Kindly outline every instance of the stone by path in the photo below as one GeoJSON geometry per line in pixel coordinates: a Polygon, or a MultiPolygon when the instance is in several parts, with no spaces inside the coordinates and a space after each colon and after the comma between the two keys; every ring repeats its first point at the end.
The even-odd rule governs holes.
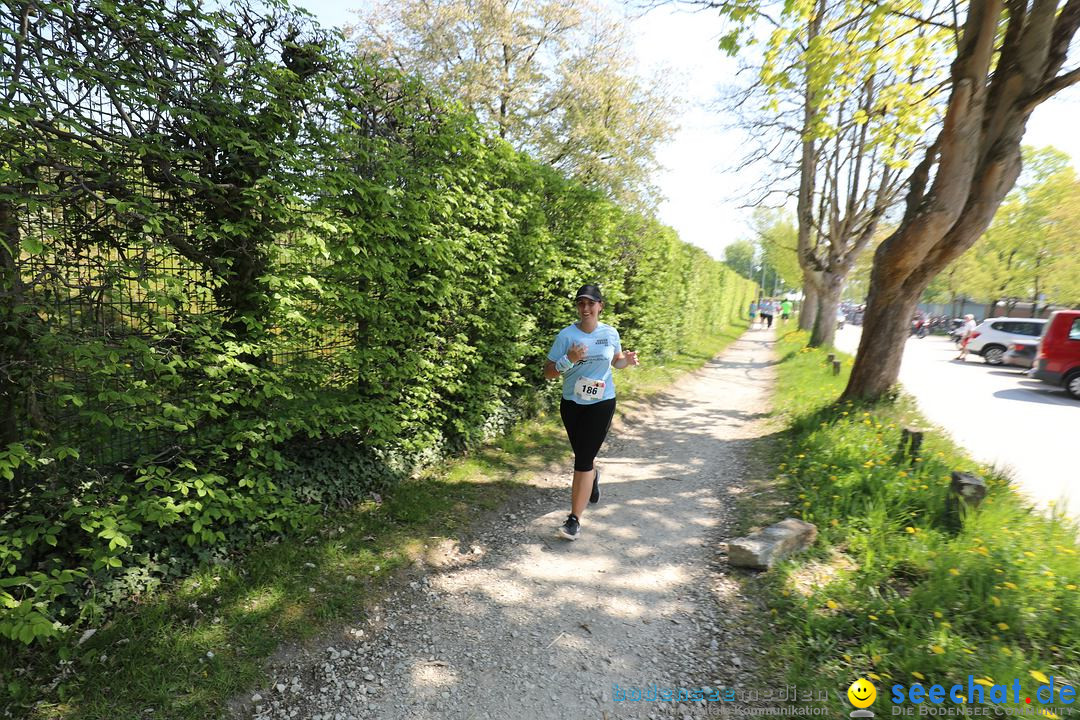
{"type": "Polygon", "coordinates": [[[709,716],[717,704],[619,701],[619,693],[655,685],[660,688],[753,687],[762,613],[752,609],[725,565],[721,543],[733,533],[735,496],[745,491],[743,466],[751,443],[776,429],[767,414],[773,371],[772,334],[753,330],[699,371],[683,378],[647,406],[626,409],[625,421],[617,423],[598,461],[602,474],[602,500],[584,513],[579,541],[560,540],[555,533],[569,509],[569,463],[534,481],[534,487],[462,549],[454,567],[418,574],[355,627],[344,628],[337,638],[296,654],[274,670],[276,680],[238,708],[238,716],[266,720],[287,718],[409,720],[692,718],[709,716]]]}

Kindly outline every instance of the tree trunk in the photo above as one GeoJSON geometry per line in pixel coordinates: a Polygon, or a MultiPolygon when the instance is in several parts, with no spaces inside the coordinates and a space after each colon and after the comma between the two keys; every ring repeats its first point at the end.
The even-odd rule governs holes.
{"type": "MultiPolygon", "coordinates": [[[[799,170],[799,187],[797,201],[797,257],[803,276],[803,290],[805,297],[799,317],[799,329],[808,331],[812,330],[818,313],[818,296],[820,292],[820,271],[812,243],[813,213],[813,200],[817,166],[816,142],[811,131],[814,121],[815,97],[809,83],[804,89],[801,154],[799,170]]],[[[808,41],[812,41],[819,33],[825,7],[825,0],[819,0],[816,11],[809,21],[807,28],[808,41]]]]}
{"type": "Polygon", "coordinates": [[[923,287],[908,288],[901,284],[871,283],[860,342],[851,376],[843,397],[847,399],[876,399],[883,396],[895,384],[899,374],[904,347],[910,331],[910,322],[923,287]]]}
{"type": "Polygon", "coordinates": [[[822,278],[822,286],[818,296],[818,311],[809,343],[809,347],[831,347],[834,343],[837,324],[836,318],[842,287],[844,275],[825,271],[822,278]]]}
{"type": "Polygon", "coordinates": [[[811,331],[813,330],[818,311],[819,301],[818,303],[819,292],[817,286],[809,281],[809,277],[810,273],[804,271],[804,285],[803,289],[804,297],[798,318],[798,326],[800,330],[811,331]]]}

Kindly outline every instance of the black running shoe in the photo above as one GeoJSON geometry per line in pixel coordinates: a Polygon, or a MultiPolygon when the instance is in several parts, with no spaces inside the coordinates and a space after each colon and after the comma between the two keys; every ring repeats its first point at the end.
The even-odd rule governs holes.
{"type": "Polygon", "coordinates": [[[565,539],[572,541],[578,539],[580,525],[578,519],[574,514],[569,514],[565,522],[559,529],[559,535],[565,539]]]}
{"type": "Polygon", "coordinates": [[[592,504],[596,504],[600,498],[600,491],[598,482],[599,480],[599,471],[595,469],[594,481],[589,501],[592,504]]]}

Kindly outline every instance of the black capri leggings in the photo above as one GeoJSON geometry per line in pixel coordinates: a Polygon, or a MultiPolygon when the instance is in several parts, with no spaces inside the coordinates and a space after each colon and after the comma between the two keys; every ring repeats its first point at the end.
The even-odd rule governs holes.
{"type": "Polygon", "coordinates": [[[575,471],[584,472],[593,470],[594,461],[605,439],[611,424],[616,404],[615,398],[588,405],[582,405],[563,398],[560,405],[560,414],[575,456],[574,467],[575,471]]]}

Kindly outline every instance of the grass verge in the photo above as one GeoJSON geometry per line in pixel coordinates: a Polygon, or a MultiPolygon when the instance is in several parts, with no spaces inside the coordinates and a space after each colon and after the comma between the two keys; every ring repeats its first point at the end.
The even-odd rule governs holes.
{"type": "MultiPolygon", "coordinates": [[[[226,716],[229,700],[266,682],[266,661],[283,647],[309,640],[341,624],[362,621],[365,608],[378,599],[394,581],[395,573],[446,541],[469,534],[470,524],[524,490],[531,476],[569,453],[557,414],[528,421],[497,442],[465,457],[454,459],[399,485],[381,501],[373,500],[319,519],[318,524],[224,564],[204,566],[180,583],[121,612],[84,642],[16,652],[0,669],[0,714],[44,720],[53,718],[191,720],[226,716]]],[[[659,391],[683,373],[698,368],[739,336],[745,327],[736,327],[699,340],[697,345],[657,366],[642,357],[642,367],[616,374],[620,399],[641,400],[659,391]]]]}
{"type": "Polygon", "coordinates": [[[765,584],[774,623],[769,640],[771,667],[800,686],[840,691],[830,694],[832,709],[846,713],[852,709],[838,698],[860,676],[874,682],[879,698],[872,710],[887,715],[894,686],[901,685],[906,696],[916,687],[944,687],[942,710],[958,707],[947,696],[954,684],[963,686],[959,694],[972,707],[983,705],[992,714],[1002,686],[1008,686],[1007,696],[995,707],[1054,717],[1080,714],[1080,707],[1059,695],[1062,688],[1080,686],[1080,571],[1076,527],[1059,514],[1034,511],[1011,487],[1003,474],[976,464],[939,432],[930,432],[916,461],[895,457],[903,425],[913,422],[927,428],[909,398],[863,406],[837,403],[852,362],[845,357],[841,376],[833,376],[822,350],[807,350],[805,333],[792,332],[781,335],[777,349],[781,358],[775,408],[791,422],[782,459],[776,467],[777,487],[786,497],[789,513],[818,525],[819,538],[811,552],[785,562],[759,580],[765,584]],[[961,518],[947,509],[952,470],[972,471],[987,479],[988,494],[980,509],[961,518]],[[1039,703],[1048,698],[1046,689],[1037,697],[1040,686],[1056,687],[1053,703],[1039,703]]]}

